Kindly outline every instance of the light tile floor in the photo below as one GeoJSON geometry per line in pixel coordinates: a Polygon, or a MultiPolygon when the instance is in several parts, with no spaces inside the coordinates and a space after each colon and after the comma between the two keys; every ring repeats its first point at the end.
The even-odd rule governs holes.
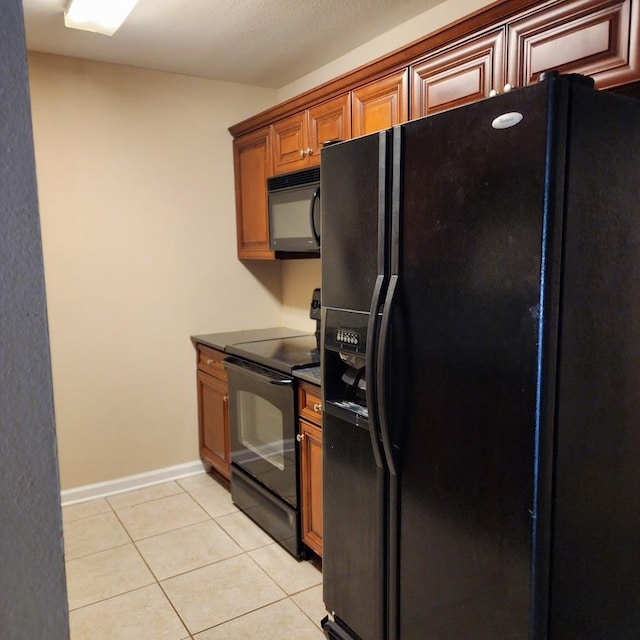
{"type": "Polygon", "coordinates": [[[229,492],[210,475],[202,474],[138,490],[64,507],[63,516],[71,640],[322,640],[319,622],[325,613],[322,601],[321,572],[311,561],[297,562],[232,504],[229,492]]]}

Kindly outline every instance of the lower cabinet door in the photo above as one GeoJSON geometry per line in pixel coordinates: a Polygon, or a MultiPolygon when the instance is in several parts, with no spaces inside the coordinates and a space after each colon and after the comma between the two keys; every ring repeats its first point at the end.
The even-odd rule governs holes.
{"type": "Polygon", "coordinates": [[[209,464],[225,478],[229,479],[230,456],[229,447],[228,404],[228,388],[225,383],[199,370],[197,374],[198,398],[198,412],[200,455],[203,460],[209,464]]]}
{"type": "Polygon", "coordinates": [[[322,429],[301,419],[299,423],[300,429],[298,437],[300,444],[302,528],[302,538],[304,543],[322,558],[323,545],[322,538],[323,513],[322,504],[323,498],[322,489],[323,485],[322,476],[322,429]]]}

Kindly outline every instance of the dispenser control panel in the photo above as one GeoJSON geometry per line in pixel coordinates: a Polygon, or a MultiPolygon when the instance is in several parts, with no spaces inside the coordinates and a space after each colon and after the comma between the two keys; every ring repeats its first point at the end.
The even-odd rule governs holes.
{"type": "Polygon", "coordinates": [[[364,312],[348,311],[338,309],[326,308],[326,315],[323,320],[324,328],[324,348],[335,351],[356,354],[364,356],[366,352],[369,314],[364,312]]]}
{"type": "Polygon", "coordinates": [[[355,346],[359,346],[361,343],[361,337],[359,333],[350,329],[336,329],[335,338],[336,336],[336,342],[342,344],[347,344],[355,346]]]}

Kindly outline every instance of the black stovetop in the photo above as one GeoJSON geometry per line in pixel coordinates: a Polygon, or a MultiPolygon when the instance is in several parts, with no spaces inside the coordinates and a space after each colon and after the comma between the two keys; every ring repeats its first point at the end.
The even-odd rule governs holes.
{"type": "Polygon", "coordinates": [[[238,343],[226,347],[225,351],[230,354],[244,358],[258,364],[286,373],[290,373],[295,369],[318,366],[320,361],[320,355],[315,334],[293,337],[238,343]]]}

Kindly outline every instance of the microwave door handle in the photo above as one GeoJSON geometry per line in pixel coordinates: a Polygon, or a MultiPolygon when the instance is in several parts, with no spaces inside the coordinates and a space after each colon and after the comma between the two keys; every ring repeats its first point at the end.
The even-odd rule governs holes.
{"type": "Polygon", "coordinates": [[[315,218],[316,202],[319,202],[320,196],[320,187],[317,187],[315,190],[311,199],[310,208],[310,225],[313,236],[318,246],[320,245],[320,236],[316,228],[315,222],[315,218]]]}

